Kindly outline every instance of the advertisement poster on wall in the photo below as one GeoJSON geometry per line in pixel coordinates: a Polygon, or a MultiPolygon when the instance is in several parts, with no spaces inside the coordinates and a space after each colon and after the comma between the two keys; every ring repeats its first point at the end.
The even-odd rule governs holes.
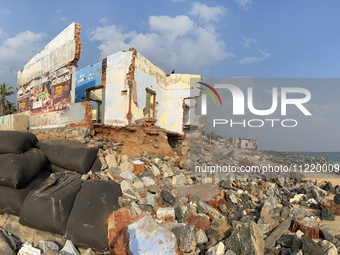
{"type": "Polygon", "coordinates": [[[30,90],[27,90],[22,94],[18,96],[17,101],[17,113],[20,113],[31,110],[30,109],[30,90]]]}
{"type": "Polygon", "coordinates": [[[64,110],[69,109],[69,102],[71,83],[71,73],[68,72],[44,83],[36,86],[31,89],[31,108],[30,115],[33,116],[43,114],[50,112],[64,110]]]}

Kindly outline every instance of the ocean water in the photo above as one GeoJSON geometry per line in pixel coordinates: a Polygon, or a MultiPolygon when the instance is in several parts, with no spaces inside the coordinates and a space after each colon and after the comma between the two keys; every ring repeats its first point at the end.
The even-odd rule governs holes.
{"type": "Polygon", "coordinates": [[[340,164],[340,152],[289,152],[289,153],[306,156],[309,156],[317,158],[321,157],[326,158],[331,162],[334,164],[340,164]]]}

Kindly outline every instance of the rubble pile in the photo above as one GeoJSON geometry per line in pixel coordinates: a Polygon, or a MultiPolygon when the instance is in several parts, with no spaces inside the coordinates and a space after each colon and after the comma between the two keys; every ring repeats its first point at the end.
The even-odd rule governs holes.
{"type": "MultiPolygon", "coordinates": [[[[256,175],[240,175],[232,173],[222,175],[191,175],[190,170],[191,162],[189,152],[175,159],[165,155],[156,155],[144,152],[132,157],[118,155],[117,151],[109,148],[99,150],[99,157],[102,163],[102,171],[92,174],[83,175],[83,178],[92,178],[115,181],[120,184],[123,195],[119,200],[122,212],[128,212],[127,220],[123,220],[114,212],[111,217],[113,223],[109,229],[112,254],[121,254],[130,249],[133,254],[172,254],[175,246],[179,254],[337,254],[340,249],[340,235],[333,236],[328,229],[322,227],[321,220],[334,221],[334,213],[340,213],[340,206],[324,199],[325,196],[333,195],[340,191],[340,186],[333,187],[331,183],[320,180],[303,181],[300,174],[291,179],[283,175],[271,177],[260,173],[256,175]],[[317,215],[310,213],[313,209],[317,215]],[[140,240],[144,240],[145,244],[141,244],[140,240]],[[148,230],[145,226],[152,226],[148,230]]],[[[229,152],[230,162],[237,164],[242,159],[255,163],[259,153],[262,161],[272,162],[268,160],[270,153],[235,150],[229,152]]],[[[201,159],[207,162],[217,160],[213,152],[205,151],[201,159]]],[[[291,162],[299,163],[314,160],[308,157],[292,156],[291,162]]],[[[227,157],[219,151],[216,156],[228,161],[227,157]]],[[[339,194],[333,199],[340,203],[339,194]]],[[[281,158],[291,157],[285,152],[281,158]]]]}
{"type": "MultiPolygon", "coordinates": [[[[312,180],[303,180],[301,174],[289,175],[284,174],[274,175],[266,174],[260,171],[253,174],[242,173],[202,173],[191,171],[194,163],[209,166],[220,164],[239,166],[245,165],[250,166],[265,162],[269,164],[302,164],[307,163],[331,164],[328,160],[294,155],[286,153],[224,149],[216,150],[191,148],[190,152],[186,149],[187,143],[179,147],[180,157],[171,157],[167,155],[156,155],[145,151],[133,156],[119,155],[122,144],[113,143],[111,139],[104,137],[95,137],[86,142],[89,146],[98,148],[97,156],[100,162],[100,171],[91,170],[80,177],[85,182],[90,179],[115,182],[120,186],[122,193],[118,200],[120,208],[109,215],[107,234],[112,254],[204,254],[208,255],[257,254],[277,255],[282,254],[338,254],[340,250],[340,235],[334,234],[332,230],[324,226],[324,221],[335,221],[335,215],[340,214],[340,187],[320,179],[312,180]]],[[[47,241],[36,247],[43,254],[80,254],[69,240],[64,248],[47,241]]],[[[12,250],[29,249],[29,244],[3,230],[0,239],[0,250],[12,248],[12,250]],[[10,242],[2,241],[6,237],[10,242]]],[[[82,255],[103,253],[89,249],[82,251],[82,255]]]]}

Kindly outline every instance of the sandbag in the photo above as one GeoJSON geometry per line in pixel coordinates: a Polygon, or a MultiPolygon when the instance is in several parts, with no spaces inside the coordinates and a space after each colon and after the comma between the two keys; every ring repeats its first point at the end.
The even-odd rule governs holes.
{"type": "Polygon", "coordinates": [[[10,131],[4,130],[6,131],[0,131],[0,154],[12,153],[19,154],[24,152],[29,148],[35,146],[37,142],[38,141],[36,136],[32,133],[28,132],[16,131],[10,131]]]}
{"type": "Polygon", "coordinates": [[[106,181],[94,179],[89,179],[84,182],[82,187],[76,198],[68,221],[66,235],[67,239],[71,240],[74,244],[80,247],[89,248],[91,247],[98,250],[103,251],[107,250],[109,248],[108,231],[108,219],[110,214],[119,208],[118,199],[122,194],[119,183],[111,181],[106,181]]]}
{"type": "MultiPolygon", "coordinates": [[[[66,169],[62,167],[58,166],[54,164],[49,163],[47,167],[47,170],[52,173],[60,172],[71,171],[73,170],[66,169]]],[[[91,167],[90,170],[92,170],[92,173],[95,173],[101,171],[101,163],[99,159],[100,158],[96,158],[91,167]]]]}
{"type": "Polygon", "coordinates": [[[90,170],[92,170],[92,173],[95,173],[101,171],[101,166],[102,168],[101,162],[99,158],[96,158],[91,167],[90,170]]]}
{"type": "Polygon", "coordinates": [[[43,182],[40,187],[28,194],[22,206],[19,221],[20,224],[33,228],[54,233],[60,235],[64,235],[65,233],[67,221],[76,196],[80,189],[82,182],[79,174],[71,172],[64,172],[60,173],[52,173],[50,177],[43,182]]]}
{"type": "Polygon", "coordinates": [[[72,170],[66,169],[53,164],[48,164],[47,169],[47,170],[52,173],[63,172],[70,171],[74,172],[72,170]]]}
{"type": "Polygon", "coordinates": [[[8,187],[0,186],[0,214],[8,213],[17,216],[19,216],[21,211],[22,205],[25,199],[29,192],[39,187],[42,183],[45,180],[49,177],[50,173],[44,170],[43,170],[33,179],[24,187],[21,189],[15,189],[8,187]]]}
{"type": "Polygon", "coordinates": [[[66,169],[72,170],[81,174],[86,174],[90,169],[95,159],[98,152],[98,148],[92,148],[80,142],[68,140],[56,139],[48,139],[44,140],[40,140],[37,144],[37,147],[46,155],[50,163],[66,169]]]}
{"type": "Polygon", "coordinates": [[[0,154],[0,186],[5,186],[13,188],[19,189],[23,187],[37,175],[41,170],[47,166],[47,159],[45,155],[39,150],[35,148],[30,148],[22,154],[0,154]]]}

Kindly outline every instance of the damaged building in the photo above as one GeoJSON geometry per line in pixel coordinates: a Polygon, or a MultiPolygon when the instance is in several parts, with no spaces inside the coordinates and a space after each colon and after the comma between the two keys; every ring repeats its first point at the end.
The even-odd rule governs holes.
{"type": "Polygon", "coordinates": [[[191,90],[202,79],[200,75],[184,74],[168,74],[142,55],[136,49],[131,48],[127,51],[120,51],[108,56],[100,62],[76,71],[77,63],[81,55],[80,24],[73,23],[56,37],[40,52],[26,64],[24,68],[18,72],[18,84],[17,105],[18,113],[26,117],[28,127],[21,127],[25,129],[36,130],[67,127],[74,124],[83,126],[95,123],[118,127],[137,125],[146,122],[161,128],[168,132],[184,135],[189,133],[190,127],[204,125],[205,121],[197,116],[190,118],[196,109],[198,95],[192,95],[191,90]]]}

